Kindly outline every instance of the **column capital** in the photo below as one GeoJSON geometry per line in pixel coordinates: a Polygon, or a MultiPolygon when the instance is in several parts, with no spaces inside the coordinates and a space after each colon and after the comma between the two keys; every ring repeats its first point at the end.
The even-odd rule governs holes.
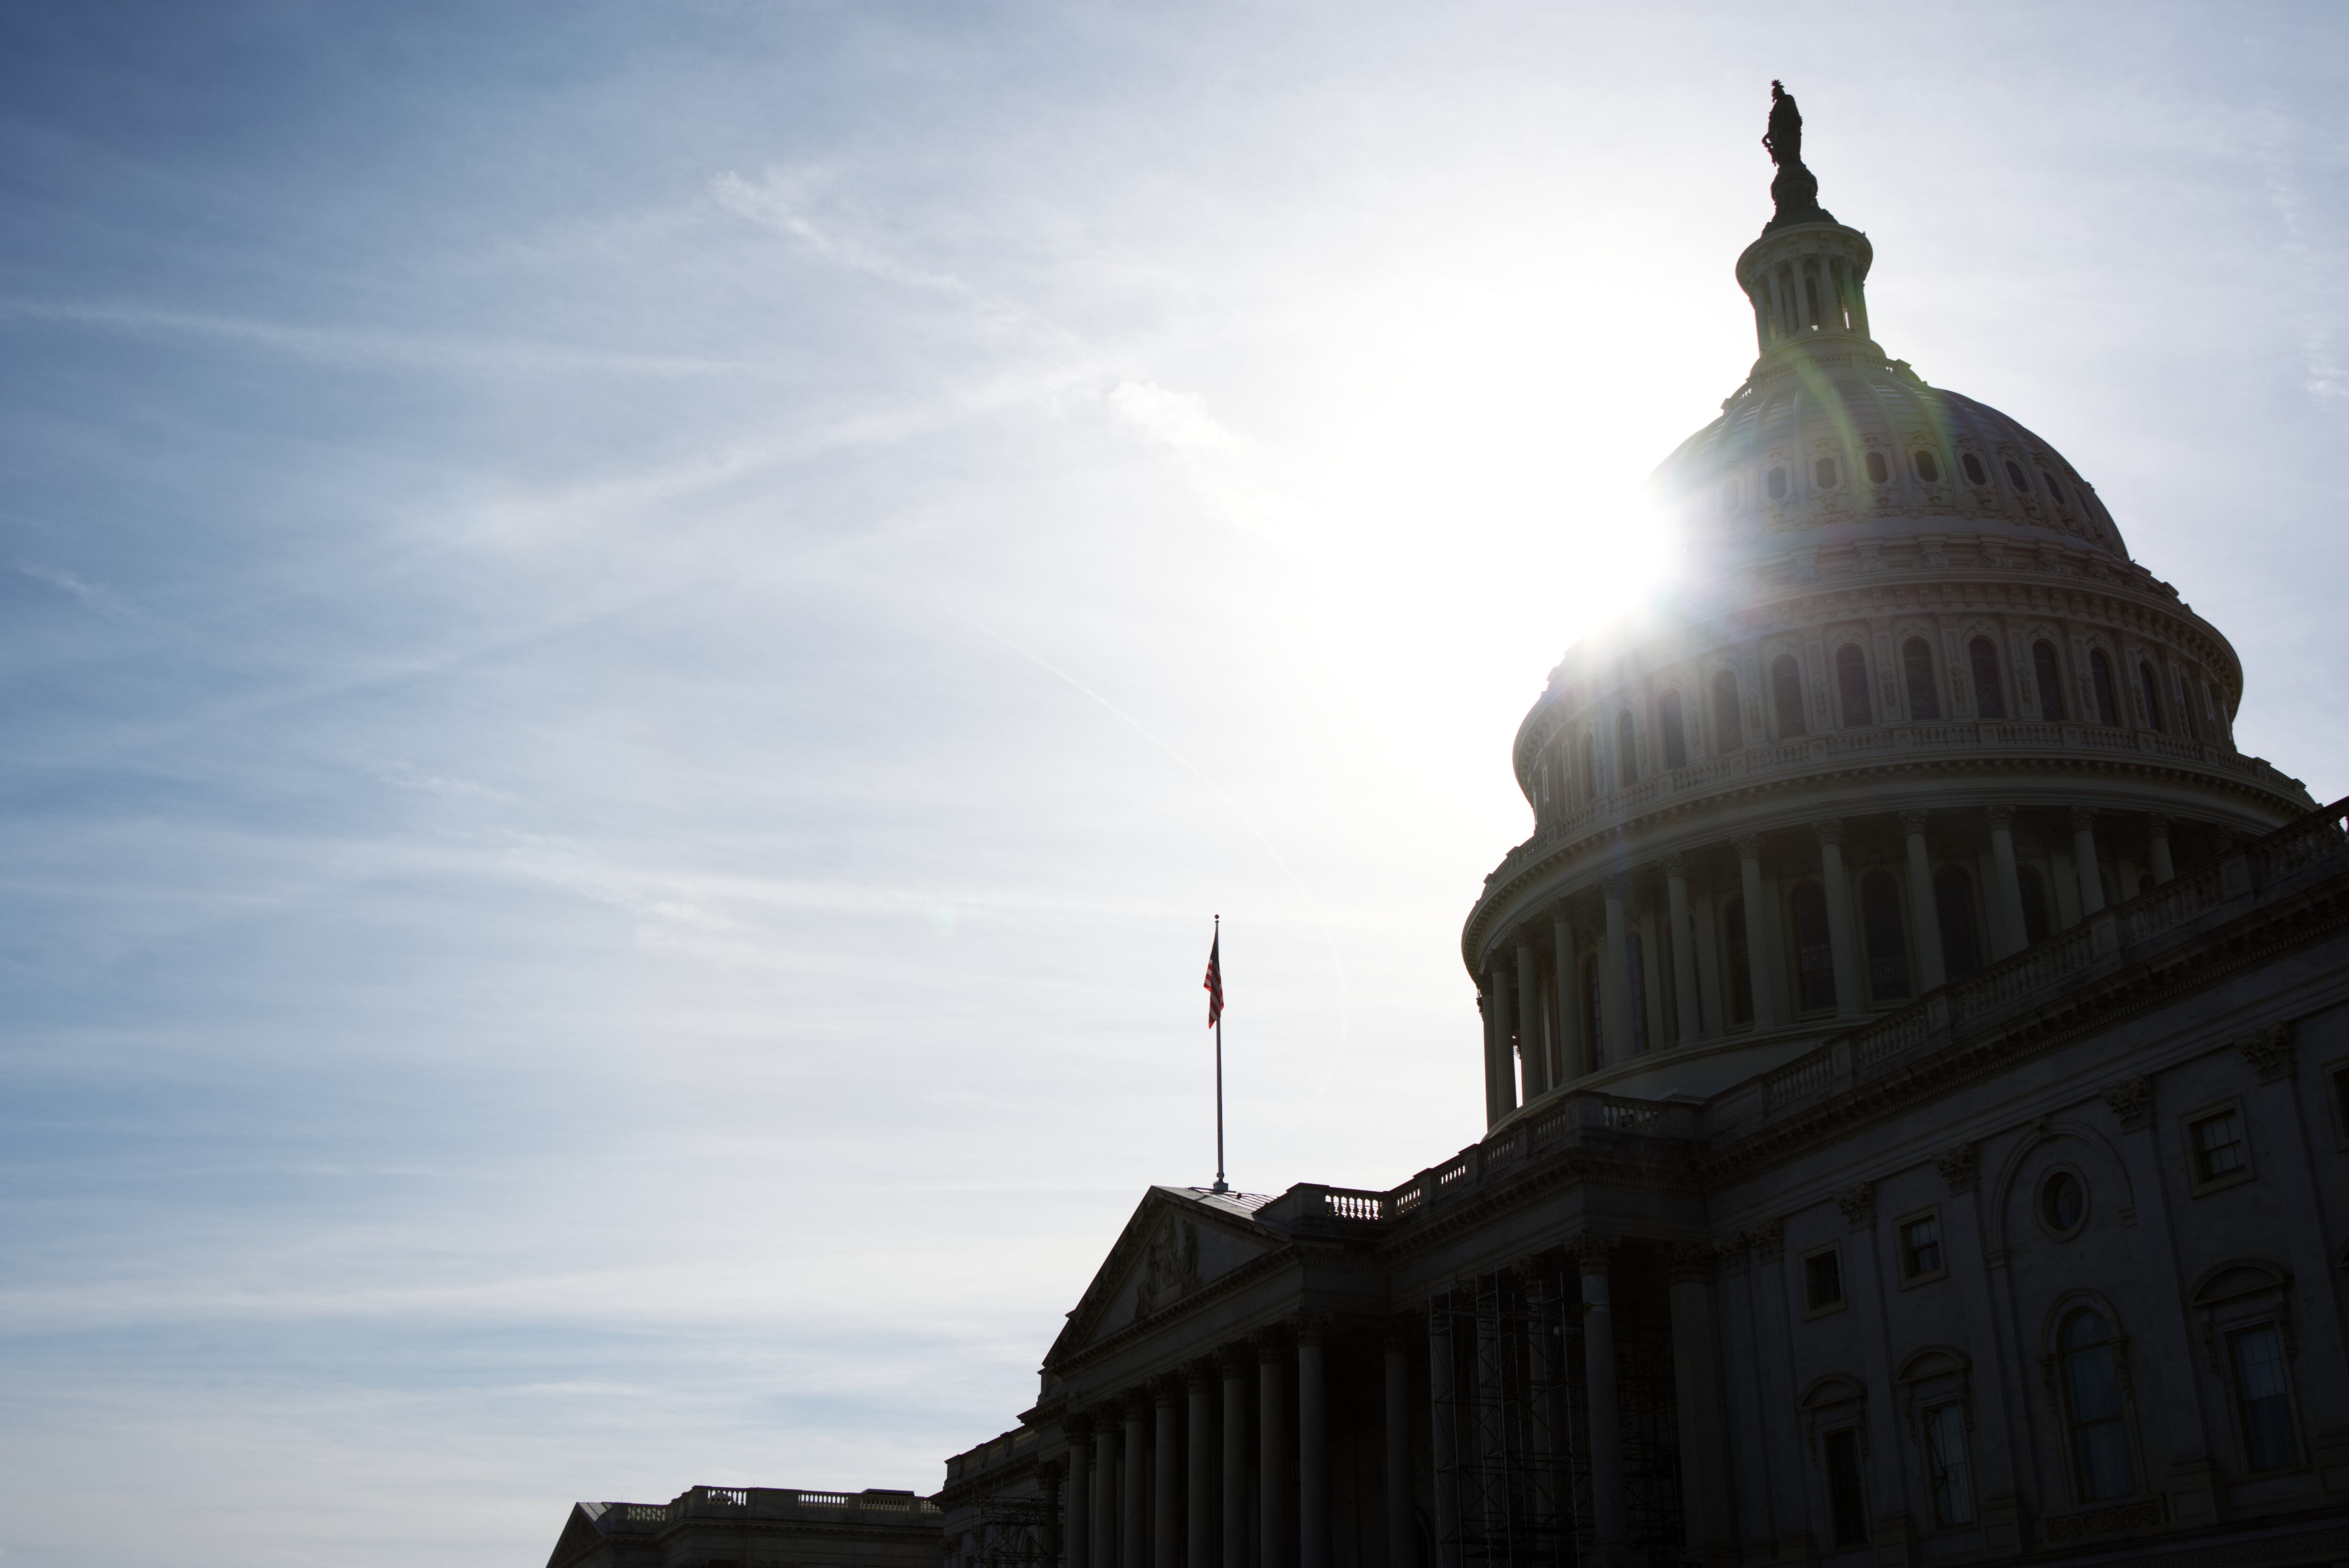
{"type": "Polygon", "coordinates": [[[1716,1254],[1725,1273],[1742,1274],[1747,1271],[1754,1242],[1751,1232],[1740,1230],[1725,1235],[1716,1246],[1716,1254]]]}
{"type": "Polygon", "coordinates": [[[1381,1321],[1381,1342],[1384,1349],[1398,1352],[1407,1352],[1424,1333],[1424,1312],[1406,1312],[1388,1315],[1381,1321]]]}
{"type": "Polygon", "coordinates": [[[1169,1371],[1153,1377],[1148,1383],[1153,1404],[1159,1408],[1172,1408],[1179,1399],[1185,1391],[1185,1378],[1180,1371],[1169,1371]]]}
{"type": "Polygon", "coordinates": [[[1930,814],[1927,809],[1913,808],[1900,811],[1899,815],[1899,822],[1905,835],[1923,836],[1927,831],[1930,814]]]}
{"type": "Polygon", "coordinates": [[[2166,838],[2175,820],[2171,815],[2160,812],[2147,813],[2146,822],[2148,837],[2166,838]]]}
{"type": "Polygon", "coordinates": [[[1246,1342],[1218,1347],[1207,1357],[1226,1379],[1244,1377],[1248,1365],[1253,1358],[1253,1346],[1246,1342]]]}
{"type": "Polygon", "coordinates": [[[1811,826],[1816,841],[1822,847],[1834,846],[1839,848],[1842,842],[1842,820],[1838,818],[1826,818],[1813,821],[1811,826]]]}
{"type": "Polygon", "coordinates": [[[1577,1260],[1580,1274],[1603,1274],[1609,1271],[1614,1253],[1619,1244],[1619,1238],[1601,1232],[1585,1231],[1569,1239],[1566,1244],[1568,1250],[1577,1260]]]}
{"type": "Polygon", "coordinates": [[[2012,806],[1993,805],[1983,808],[1984,814],[1992,830],[1995,831],[2011,830],[2013,814],[2012,806]]]}
{"type": "Polygon", "coordinates": [[[1288,1336],[1277,1328],[1267,1328],[1254,1336],[1253,1345],[1259,1367],[1281,1365],[1286,1361],[1288,1349],[1288,1336]]]}
{"type": "Polygon", "coordinates": [[[1617,871],[1608,874],[1604,883],[1604,896],[1610,901],[1629,903],[1630,896],[1630,873],[1627,871],[1617,871]]]}
{"type": "Polygon", "coordinates": [[[1663,860],[1663,868],[1668,878],[1685,881],[1686,873],[1686,857],[1684,852],[1676,851],[1666,855],[1663,860]]]}
{"type": "Polygon", "coordinates": [[[1977,1191],[1979,1183],[1979,1147],[1970,1140],[1948,1147],[1935,1157],[1936,1166],[1952,1196],[1977,1191]]]}
{"type": "Polygon", "coordinates": [[[1713,1249],[1703,1243],[1681,1242],[1673,1244],[1670,1250],[1668,1264],[1668,1278],[1671,1284],[1703,1283],[1710,1280],[1713,1263],[1713,1249]]]}
{"type": "Polygon", "coordinates": [[[1760,856],[1761,840],[1759,833],[1748,832],[1737,836],[1732,842],[1735,851],[1742,861],[1758,861],[1760,856]]]}
{"type": "Polygon", "coordinates": [[[1090,1440],[1094,1426],[1094,1419],[1090,1410],[1070,1413],[1061,1419],[1062,1433],[1072,1443],[1081,1444],[1090,1440]]]}
{"type": "Polygon", "coordinates": [[[2096,823],[2098,814],[2095,808],[2075,806],[2069,809],[2067,814],[2069,824],[2075,831],[2093,830],[2096,823]]]}
{"type": "Polygon", "coordinates": [[[1128,1424],[1138,1424],[1146,1420],[1154,1403],[1147,1385],[1127,1389],[1120,1398],[1123,1418],[1128,1424]]]}
{"type": "Polygon", "coordinates": [[[1784,1223],[1781,1218],[1771,1218],[1751,1228],[1745,1233],[1751,1240],[1756,1255],[1760,1262],[1774,1264],[1782,1261],[1784,1250],[1784,1223]]]}
{"type": "Polygon", "coordinates": [[[1217,1369],[1214,1357],[1201,1357],[1187,1362],[1184,1368],[1184,1382],[1187,1392],[1197,1394],[1211,1391],[1217,1369]]]}
{"type": "Polygon", "coordinates": [[[1515,945],[1521,954],[1533,953],[1538,942],[1532,921],[1529,920],[1516,927],[1515,945]]]}
{"type": "Polygon", "coordinates": [[[2153,1086],[2149,1077],[2139,1075],[2106,1089],[2104,1098],[2108,1108],[2119,1121],[2123,1130],[2134,1130],[2147,1126],[2153,1105],[2153,1086]]]}
{"type": "Polygon", "coordinates": [[[1855,1232],[1866,1230],[1873,1225],[1877,1209],[1874,1182],[1863,1180],[1836,1192],[1836,1199],[1847,1220],[1849,1229],[1855,1232]]]}
{"type": "Polygon", "coordinates": [[[1288,1322],[1296,1342],[1299,1346],[1321,1347],[1332,1318],[1330,1313],[1319,1311],[1301,1311],[1292,1315],[1288,1322]]]}

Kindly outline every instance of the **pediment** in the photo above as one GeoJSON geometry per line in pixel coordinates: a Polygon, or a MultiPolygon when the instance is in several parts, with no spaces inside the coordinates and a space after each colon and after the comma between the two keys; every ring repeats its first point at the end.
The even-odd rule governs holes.
{"type": "Polygon", "coordinates": [[[1284,1244],[1284,1238],[1257,1225],[1252,1212],[1270,1200],[1254,1195],[1210,1195],[1193,1189],[1154,1187],[1147,1192],[1102,1264],[1046,1359],[1049,1365],[1170,1308],[1219,1279],[1284,1244]]]}

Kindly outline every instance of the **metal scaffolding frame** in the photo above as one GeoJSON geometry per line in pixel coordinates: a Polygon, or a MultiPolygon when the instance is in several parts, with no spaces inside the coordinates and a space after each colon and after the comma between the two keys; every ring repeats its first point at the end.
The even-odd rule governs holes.
{"type": "Polygon", "coordinates": [[[1061,1562],[1059,1510],[1056,1502],[1047,1498],[988,1496],[978,1501],[980,1525],[973,1563],[982,1568],[1056,1568],[1061,1562]]]}
{"type": "Polygon", "coordinates": [[[1588,1515],[1588,1465],[1573,1421],[1581,1383],[1579,1320],[1557,1276],[1502,1273],[1463,1281],[1429,1299],[1430,1325],[1449,1342],[1452,1377],[1433,1388],[1433,1420],[1449,1433],[1450,1442],[1438,1444],[1439,1551],[1442,1568],[1468,1568],[1468,1564],[1568,1568],[1578,1562],[1578,1525],[1588,1515]]]}

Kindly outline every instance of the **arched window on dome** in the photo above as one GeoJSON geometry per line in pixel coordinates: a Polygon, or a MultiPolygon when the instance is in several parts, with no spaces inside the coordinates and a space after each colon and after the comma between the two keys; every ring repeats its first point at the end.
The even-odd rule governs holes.
{"type": "Polygon", "coordinates": [[[2106,727],[2119,727],[2116,686],[2109,659],[2101,647],[2090,651],[2090,672],[2098,724],[2106,727]]]}
{"type": "Polygon", "coordinates": [[[1860,890],[1861,923],[1867,954],[1868,983],[1871,998],[1878,1002],[1905,999],[1910,995],[1910,978],[1898,882],[1889,872],[1878,869],[1863,876],[1860,890]]]}
{"type": "Polygon", "coordinates": [[[2142,699],[2148,727],[2158,733],[2165,730],[2157,675],[2150,664],[2141,661],[2139,666],[2139,679],[2142,699]]]}
{"type": "Polygon", "coordinates": [[[1738,510],[1742,500],[1742,483],[1737,478],[1733,477],[1724,481],[1722,488],[1721,503],[1723,513],[1733,513],[1738,510]]]}
{"type": "Polygon", "coordinates": [[[1909,706],[1909,717],[1913,721],[1933,721],[1940,718],[1931,653],[1929,644],[1922,637],[1912,637],[1904,644],[1903,663],[1909,706]]]}
{"type": "Polygon", "coordinates": [[[1839,469],[1836,459],[1831,457],[1820,457],[1814,461],[1814,478],[1816,487],[1822,490],[1834,489],[1839,481],[1839,469]]]}
{"type": "Polygon", "coordinates": [[[2057,656],[2053,645],[2043,639],[2033,645],[2033,671],[2036,686],[2042,721],[2060,724],[2066,717],[2057,656]]]}
{"type": "Polygon", "coordinates": [[[2047,937],[2051,925],[2047,892],[2044,881],[2036,867],[2020,864],[2017,868],[2018,889],[2023,908],[2025,945],[2035,945],[2047,937]]]}
{"type": "Polygon", "coordinates": [[[1790,924],[1795,939],[1797,993],[1800,1008],[1806,1012],[1834,1008],[1837,1004],[1832,944],[1824,890],[1818,882],[1806,881],[1795,885],[1789,898],[1790,924]]]}
{"type": "Polygon", "coordinates": [[[1743,897],[1732,897],[1726,903],[1722,920],[1729,990],[1728,1005],[1731,1026],[1750,1026],[1754,1020],[1754,987],[1750,944],[1743,897]]]}
{"type": "Polygon", "coordinates": [[[1806,733],[1803,685],[1797,661],[1792,654],[1781,655],[1772,665],[1773,702],[1778,739],[1802,737],[1806,733]]]}
{"type": "Polygon", "coordinates": [[[1582,738],[1580,748],[1580,792],[1582,799],[1587,803],[1595,799],[1600,791],[1600,779],[1597,743],[1594,736],[1587,733],[1582,738]]]}
{"type": "Polygon", "coordinates": [[[1619,788],[1628,788],[1638,781],[1639,774],[1635,746],[1636,737],[1634,722],[1630,713],[1626,710],[1619,713],[1616,727],[1616,758],[1619,788]]]}
{"type": "Polygon", "coordinates": [[[2003,719],[2006,716],[1999,656],[1995,644],[1989,637],[1976,637],[1970,643],[1969,655],[1977,717],[1984,719],[2003,719]]]}
{"type": "Polygon", "coordinates": [[[1873,721],[1865,657],[1857,644],[1847,643],[1837,648],[1834,660],[1836,671],[1842,727],[1847,729],[1868,727],[1873,721]]]}
{"type": "Polygon", "coordinates": [[[2031,489],[2028,476],[2020,464],[2009,459],[2004,465],[2006,474],[2013,489],[2020,493],[2028,494],[2031,489]]]}
{"type": "Polygon", "coordinates": [[[1866,468],[1870,482],[1880,485],[1889,483],[1890,474],[1889,465],[1884,452],[1870,449],[1866,455],[1866,468]]]}
{"type": "Polygon", "coordinates": [[[1914,454],[1913,464],[1918,479],[1927,484],[1940,483],[1939,465],[1933,452],[1920,449],[1914,454]]]}
{"type": "Polygon", "coordinates": [[[2129,1495],[2136,1488],[2125,1417],[2116,1337],[2103,1315],[2085,1306],[2065,1317],[2060,1333],[2061,1384],[2075,1481],[2079,1501],[2091,1501],[2129,1495]]]}
{"type": "Polygon", "coordinates": [[[1989,481],[1987,469],[1980,456],[1969,451],[1961,456],[1961,465],[1966,478],[1970,483],[1978,486],[1986,486],[1989,481]]]}
{"type": "Polygon", "coordinates": [[[1789,487],[1787,469],[1782,466],[1774,466],[1768,469],[1765,478],[1765,491],[1771,501],[1782,501],[1786,498],[1789,487]]]}
{"type": "Polygon", "coordinates": [[[1955,866],[1944,866],[1934,876],[1934,900],[1947,979],[1952,983],[1966,978],[1981,970],[1981,944],[1972,881],[1964,871],[1955,866]]]}
{"type": "Polygon", "coordinates": [[[2064,504],[2065,500],[2064,491],[2050,469],[2042,469],[2041,473],[2041,480],[2050,498],[2058,505],[2064,504]]]}
{"type": "Polygon", "coordinates": [[[1733,672],[1724,669],[1716,674],[1712,683],[1715,753],[1721,755],[1742,749],[1744,744],[1742,732],[1741,707],[1737,679],[1733,672]]]}
{"type": "Polygon", "coordinates": [[[1686,768],[1689,762],[1681,695],[1677,689],[1668,689],[1659,700],[1659,716],[1665,769],[1674,771],[1686,768]]]}

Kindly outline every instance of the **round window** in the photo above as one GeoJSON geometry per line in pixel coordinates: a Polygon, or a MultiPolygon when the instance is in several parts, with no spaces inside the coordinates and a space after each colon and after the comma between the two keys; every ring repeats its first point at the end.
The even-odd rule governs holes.
{"type": "Polygon", "coordinates": [[[2039,1202],[2041,1217],[2047,1229],[2060,1238],[2067,1238],[2080,1229],[2085,1214],[2086,1196],[2085,1185],[2075,1174],[2067,1171],[2057,1171],[2046,1178],[2041,1188],[2039,1202]]]}

